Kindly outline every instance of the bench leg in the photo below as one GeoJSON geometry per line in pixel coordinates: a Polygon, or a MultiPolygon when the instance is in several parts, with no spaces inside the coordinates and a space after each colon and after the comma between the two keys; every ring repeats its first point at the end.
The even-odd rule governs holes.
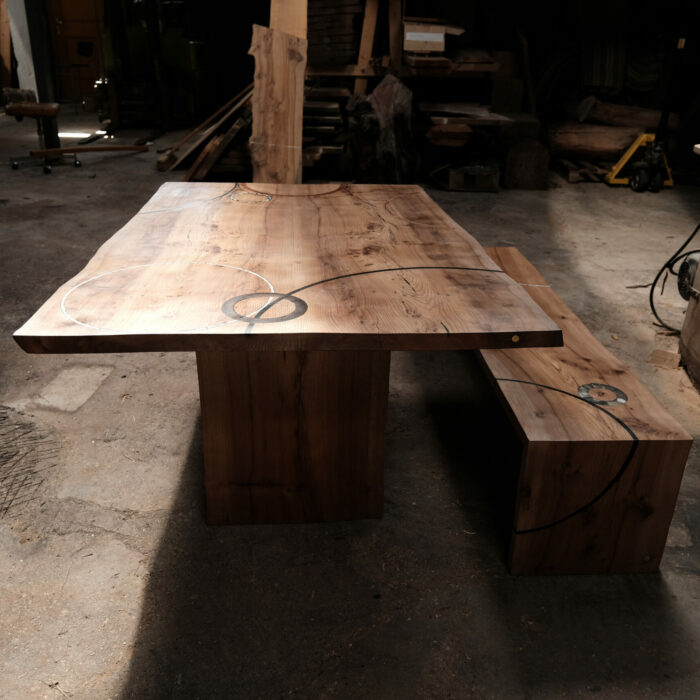
{"type": "Polygon", "coordinates": [[[559,520],[592,500],[610,482],[630,453],[632,442],[623,441],[529,443],[525,446],[521,467],[510,555],[510,569],[513,574],[632,573],[657,571],[660,563],[690,445],[689,441],[639,441],[628,466],[618,481],[594,504],[562,522],[538,529],[559,520]]]}
{"type": "Polygon", "coordinates": [[[202,421],[207,517],[209,524],[307,522],[381,517],[383,506],[383,468],[390,355],[389,351],[335,352],[205,352],[197,352],[202,421]]]}

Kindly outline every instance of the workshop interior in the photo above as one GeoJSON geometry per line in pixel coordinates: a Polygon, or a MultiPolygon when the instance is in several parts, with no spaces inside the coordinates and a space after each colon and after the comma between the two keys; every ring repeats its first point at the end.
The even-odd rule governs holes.
{"type": "Polygon", "coordinates": [[[590,695],[612,700],[700,697],[700,347],[700,5],[694,2],[417,0],[268,0],[252,3],[181,0],[0,0],[0,526],[0,698],[563,698],[590,695]]]}

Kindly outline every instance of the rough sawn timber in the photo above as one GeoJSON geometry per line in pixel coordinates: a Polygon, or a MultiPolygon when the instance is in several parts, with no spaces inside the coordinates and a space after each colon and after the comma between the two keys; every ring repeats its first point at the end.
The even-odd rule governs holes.
{"type": "MultiPolygon", "coordinates": [[[[516,248],[488,248],[487,253],[563,328],[564,347],[480,352],[485,364],[519,432],[523,446],[509,563],[512,573],[626,573],[658,570],[692,439],[636,377],[601,344],[547,284],[544,279],[516,248]],[[579,387],[593,383],[616,387],[627,396],[627,403],[597,406],[578,397],[579,387]]],[[[616,399],[614,392],[602,389],[591,392],[601,400],[616,399]]]]}
{"type": "Polygon", "coordinates": [[[252,101],[253,118],[250,145],[254,181],[284,184],[300,183],[302,168],[302,144],[304,81],[307,51],[307,40],[302,38],[273,29],[254,25],[252,42],[249,52],[255,59],[254,91],[252,101]]]}

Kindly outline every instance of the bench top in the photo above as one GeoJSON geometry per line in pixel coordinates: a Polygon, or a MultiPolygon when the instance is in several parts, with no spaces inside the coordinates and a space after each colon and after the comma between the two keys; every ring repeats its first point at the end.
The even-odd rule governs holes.
{"type": "Polygon", "coordinates": [[[560,328],[486,254],[477,241],[447,216],[420,187],[392,185],[284,185],[205,183],[165,183],[137,214],[102,246],[79,274],[58,289],[14,337],[28,352],[80,352],[202,350],[458,349],[560,345],[560,328]]]}
{"type": "Polygon", "coordinates": [[[629,442],[632,438],[625,425],[641,440],[691,440],[690,436],[625,365],[600,343],[573,312],[567,307],[532,264],[514,247],[485,248],[490,257],[515,280],[563,330],[564,346],[536,349],[482,351],[482,356],[497,384],[528,442],[582,442],[617,441],[629,442]],[[593,399],[606,402],[598,404],[604,411],[599,410],[590,400],[582,400],[581,392],[593,399]],[[622,402],[620,392],[627,398],[622,402]]]}

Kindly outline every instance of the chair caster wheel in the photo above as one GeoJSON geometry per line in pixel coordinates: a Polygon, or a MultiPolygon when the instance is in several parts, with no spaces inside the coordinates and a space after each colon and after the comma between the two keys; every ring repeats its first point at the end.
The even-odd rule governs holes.
{"type": "Polygon", "coordinates": [[[14,170],[18,170],[19,168],[19,162],[15,161],[12,161],[11,164],[11,168],[14,170]]]}
{"type": "Polygon", "coordinates": [[[46,174],[50,174],[52,171],[52,166],[50,165],[44,165],[43,168],[43,172],[46,174]]]}
{"type": "Polygon", "coordinates": [[[77,167],[81,167],[82,163],[80,160],[76,159],[74,161],[74,167],[79,168],[77,167]]]}

